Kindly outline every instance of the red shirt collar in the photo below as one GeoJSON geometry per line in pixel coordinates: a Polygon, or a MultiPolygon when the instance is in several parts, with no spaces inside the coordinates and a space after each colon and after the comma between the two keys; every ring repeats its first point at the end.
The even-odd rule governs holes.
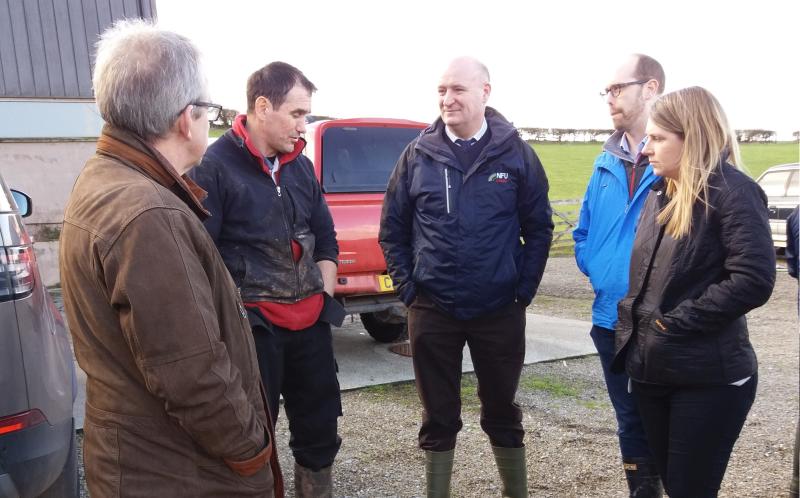
{"type": "MultiPolygon", "coordinates": [[[[235,119],[232,128],[233,133],[238,137],[242,139],[249,152],[258,160],[262,169],[266,174],[270,174],[268,166],[266,165],[263,157],[253,143],[246,129],[246,114],[240,114],[235,119]]],[[[289,153],[278,155],[279,164],[284,165],[298,157],[306,145],[306,141],[301,137],[296,143],[293,151],[289,153]]]]}

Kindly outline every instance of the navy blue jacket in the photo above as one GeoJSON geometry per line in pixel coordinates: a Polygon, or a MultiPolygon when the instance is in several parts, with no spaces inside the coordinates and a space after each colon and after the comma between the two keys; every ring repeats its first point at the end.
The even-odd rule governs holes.
{"type": "Polygon", "coordinates": [[[491,137],[473,165],[467,169],[462,167],[445,141],[443,121],[439,119],[406,148],[390,177],[383,208],[379,241],[383,249],[388,268],[402,301],[409,306],[420,289],[441,309],[457,319],[465,320],[490,313],[516,300],[526,305],[533,299],[545,268],[553,232],[552,213],[548,199],[548,183],[543,167],[531,147],[520,138],[516,129],[498,112],[487,107],[486,117],[491,137]]]}
{"type": "Polygon", "coordinates": [[[332,219],[310,160],[299,154],[305,144],[301,139],[293,153],[280,157],[279,187],[264,169],[262,160],[252,154],[239,136],[229,130],[209,147],[200,165],[189,173],[197,183],[209,193],[204,205],[213,215],[204,222],[235,282],[246,302],[265,301],[293,303],[323,291],[323,279],[316,262],[322,260],[338,261],[338,246],[332,219]],[[299,261],[293,261],[292,240],[301,246],[302,254],[299,261]]]}
{"type": "Polygon", "coordinates": [[[800,242],[799,225],[800,218],[799,207],[795,208],[786,219],[786,227],[787,241],[785,254],[787,262],[787,267],[789,275],[798,279],[798,268],[800,265],[800,254],[798,251],[798,245],[800,242]]]}

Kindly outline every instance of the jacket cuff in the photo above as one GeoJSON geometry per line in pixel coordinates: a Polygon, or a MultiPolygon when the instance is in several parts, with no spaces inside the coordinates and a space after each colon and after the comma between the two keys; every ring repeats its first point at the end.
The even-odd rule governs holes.
{"type": "Polygon", "coordinates": [[[260,452],[250,459],[239,461],[224,459],[224,461],[229,468],[239,475],[244,477],[248,477],[255,474],[268,464],[272,448],[272,444],[270,441],[260,452]]]}
{"type": "Polygon", "coordinates": [[[412,282],[407,282],[398,289],[398,296],[403,303],[408,307],[412,304],[417,295],[415,283],[414,285],[412,282]]]}
{"type": "Polygon", "coordinates": [[[533,299],[533,298],[529,296],[525,297],[517,295],[516,298],[517,303],[521,304],[522,305],[527,308],[531,303],[533,299]]]}

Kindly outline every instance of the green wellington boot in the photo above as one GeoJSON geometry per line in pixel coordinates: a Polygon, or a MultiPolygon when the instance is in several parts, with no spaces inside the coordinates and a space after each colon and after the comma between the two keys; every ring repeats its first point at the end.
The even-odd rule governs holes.
{"type": "Polygon", "coordinates": [[[448,498],[450,495],[450,487],[454,456],[454,450],[439,452],[425,451],[426,491],[427,498],[448,498]]]}
{"type": "Polygon", "coordinates": [[[502,484],[502,496],[510,498],[528,498],[527,481],[527,473],[525,448],[505,448],[492,446],[492,449],[494,454],[502,484]]]}

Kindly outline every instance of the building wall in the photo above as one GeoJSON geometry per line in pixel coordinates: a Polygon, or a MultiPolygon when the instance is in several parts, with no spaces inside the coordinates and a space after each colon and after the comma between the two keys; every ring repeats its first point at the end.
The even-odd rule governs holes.
{"type": "Polygon", "coordinates": [[[156,18],[155,0],[0,0],[0,97],[79,98],[92,99],[91,75],[97,38],[114,20],[133,17],[156,18]]]}
{"type": "Polygon", "coordinates": [[[0,0],[0,127],[0,171],[9,186],[27,193],[33,199],[33,214],[24,220],[34,238],[39,269],[46,286],[60,283],[58,272],[58,242],[64,207],[75,180],[87,159],[93,154],[103,122],[94,103],[91,80],[98,36],[115,21],[124,18],[156,19],[155,0],[0,0]]]}
{"type": "Polygon", "coordinates": [[[25,142],[0,142],[0,172],[9,187],[25,192],[33,199],[33,214],[24,220],[35,242],[35,250],[40,271],[44,284],[48,286],[59,284],[60,280],[58,269],[58,244],[64,208],[73,185],[85,162],[95,152],[96,140],[74,140],[70,141],[25,142]]]}

